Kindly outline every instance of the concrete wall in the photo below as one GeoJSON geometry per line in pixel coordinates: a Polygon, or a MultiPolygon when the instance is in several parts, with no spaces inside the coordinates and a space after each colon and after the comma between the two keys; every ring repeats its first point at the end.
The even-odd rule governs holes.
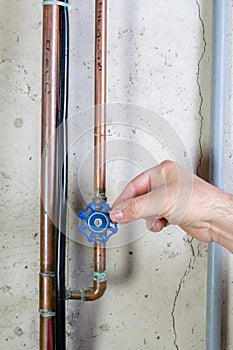
{"type": "MultiPolygon", "coordinates": [[[[165,159],[173,159],[203,177],[208,178],[211,30],[211,1],[179,0],[109,1],[108,38],[108,143],[108,197],[110,204],[127,182],[139,172],[165,159]]],[[[41,58],[42,9],[40,1],[28,2],[24,0],[17,0],[12,3],[2,0],[0,4],[0,31],[1,147],[0,156],[1,172],[0,211],[1,215],[0,324],[0,349],[38,349],[39,205],[41,58]]],[[[93,350],[178,349],[205,349],[206,265],[207,246],[189,237],[177,227],[170,227],[158,234],[147,232],[143,221],[121,227],[119,234],[111,239],[107,253],[108,290],[102,299],[93,303],[69,301],[67,305],[67,349],[93,350]]],[[[77,213],[81,206],[92,200],[92,168],[93,148],[92,144],[93,90],[93,39],[94,1],[72,1],[71,21],[70,72],[69,217],[67,228],[68,244],[67,284],[71,287],[84,287],[91,284],[93,266],[92,250],[77,233],[77,213]]],[[[232,2],[228,1],[229,12],[228,39],[228,68],[225,169],[227,190],[232,192],[232,69],[232,2]]],[[[223,349],[232,349],[233,312],[232,287],[233,280],[232,256],[224,250],[223,299],[223,349]]]]}

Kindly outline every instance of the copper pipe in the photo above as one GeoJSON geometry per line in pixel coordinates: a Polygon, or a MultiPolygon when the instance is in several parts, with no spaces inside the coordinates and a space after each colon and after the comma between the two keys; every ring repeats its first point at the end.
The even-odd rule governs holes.
{"type": "Polygon", "coordinates": [[[55,250],[56,234],[54,221],[54,204],[56,176],[56,139],[55,135],[56,127],[57,100],[58,84],[58,50],[59,28],[59,6],[47,5],[43,7],[43,46],[42,69],[42,120],[41,151],[42,155],[41,162],[41,202],[40,225],[40,279],[39,294],[40,324],[40,350],[54,350],[55,320],[55,275],[56,267],[55,250]]]}
{"type": "Polygon", "coordinates": [[[94,276],[93,287],[87,288],[81,288],[76,290],[71,288],[68,292],[68,298],[73,299],[75,299],[93,301],[101,297],[104,293],[106,289],[106,270],[105,249],[105,244],[101,243],[95,243],[94,252],[94,276]]]}
{"type": "MultiPolygon", "coordinates": [[[[95,98],[94,143],[95,148],[94,157],[94,188],[95,194],[94,201],[97,203],[102,203],[106,201],[106,121],[106,52],[107,30],[107,0],[96,0],[95,5],[95,98]]],[[[106,250],[105,243],[95,243],[94,252],[94,272],[93,287],[91,288],[72,289],[68,290],[68,298],[73,299],[77,299],[93,301],[101,297],[104,293],[106,289],[106,250]]]]}
{"type": "Polygon", "coordinates": [[[106,52],[107,30],[107,0],[96,0],[96,4],[95,25],[96,29],[95,36],[95,116],[94,139],[95,152],[94,157],[94,186],[96,198],[103,199],[105,202],[106,197],[105,193],[106,175],[106,165],[105,167],[106,159],[106,52]]]}

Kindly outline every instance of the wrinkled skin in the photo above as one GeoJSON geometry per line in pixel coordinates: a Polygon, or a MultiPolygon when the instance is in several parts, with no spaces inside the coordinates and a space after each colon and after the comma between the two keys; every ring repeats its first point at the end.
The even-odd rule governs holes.
{"type": "Polygon", "coordinates": [[[221,244],[233,252],[233,196],[215,187],[171,161],[165,161],[160,164],[140,174],[129,183],[114,203],[110,215],[112,220],[121,223],[133,221],[142,218],[146,220],[147,227],[151,231],[156,232],[160,231],[169,224],[174,224],[178,225],[191,236],[205,242],[215,242],[221,244]]]}

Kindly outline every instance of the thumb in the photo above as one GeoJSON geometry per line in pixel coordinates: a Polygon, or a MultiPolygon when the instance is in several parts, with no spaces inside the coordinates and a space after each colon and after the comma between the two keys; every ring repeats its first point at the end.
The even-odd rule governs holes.
{"type": "Polygon", "coordinates": [[[136,220],[140,218],[147,218],[153,216],[158,217],[164,216],[163,214],[167,197],[167,191],[165,186],[161,186],[156,189],[150,192],[140,196],[135,197],[119,203],[113,207],[111,213],[110,211],[110,216],[112,221],[124,223],[125,222],[130,222],[136,220]]]}

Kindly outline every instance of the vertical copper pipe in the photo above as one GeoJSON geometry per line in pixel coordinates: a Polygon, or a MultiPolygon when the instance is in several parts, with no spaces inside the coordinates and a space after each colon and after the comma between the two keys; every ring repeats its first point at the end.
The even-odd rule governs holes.
{"type": "Polygon", "coordinates": [[[40,311],[40,350],[54,350],[55,316],[55,270],[56,272],[55,246],[56,236],[54,220],[54,206],[56,175],[56,139],[55,135],[56,127],[57,100],[58,86],[58,49],[59,27],[59,6],[49,5],[43,6],[43,36],[42,79],[42,123],[41,146],[42,157],[41,160],[41,203],[40,226],[40,288],[39,292],[40,303],[39,307],[40,311]]]}
{"type": "Polygon", "coordinates": [[[94,171],[95,175],[94,182],[95,195],[97,199],[104,200],[106,199],[105,191],[106,175],[106,165],[105,167],[106,159],[106,51],[107,29],[107,0],[96,0],[95,29],[96,30],[95,37],[95,116],[94,139],[95,152],[94,171]]]}
{"type": "MultiPolygon", "coordinates": [[[[107,29],[107,0],[96,0],[95,5],[95,103],[94,138],[94,144],[95,148],[94,157],[94,188],[95,194],[94,201],[97,203],[101,203],[106,201],[106,125],[106,51],[107,29]]],[[[70,289],[67,296],[71,299],[77,299],[94,301],[102,296],[106,289],[106,250],[105,243],[96,242],[94,249],[94,274],[93,287],[91,288],[70,289]]]]}
{"type": "MultiPolygon", "coordinates": [[[[95,196],[94,200],[98,203],[106,201],[106,95],[107,91],[106,82],[106,76],[107,66],[106,62],[107,56],[107,0],[96,0],[95,27],[96,32],[95,35],[95,114],[94,137],[94,147],[95,151],[94,166],[94,184],[95,196]]],[[[104,243],[96,243],[94,254],[94,282],[92,296],[94,300],[100,297],[104,294],[107,286],[106,281],[105,263],[106,257],[106,248],[104,243]]],[[[87,294],[86,298],[91,298],[91,296],[87,294]]]]}

